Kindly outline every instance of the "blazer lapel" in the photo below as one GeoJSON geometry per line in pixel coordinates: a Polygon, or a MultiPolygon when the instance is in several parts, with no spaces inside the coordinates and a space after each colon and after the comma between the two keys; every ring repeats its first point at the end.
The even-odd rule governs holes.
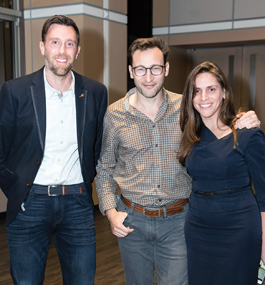
{"type": "Polygon", "coordinates": [[[74,73],[75,77],[75,88],[76,108],[76,114],[77,134],[79,153],[80,162],[82,162],[83,158],[83,142],[84,130],[86,118],[87,103],[88,91],[83,88],[83,81],[80,75],[76,73],[74,73]]]}
{"type": "Polygon", "coordinates": [[[46,106],[45,91],[43,75],[44,68],[42,68],[42,69],[38,71],[32,81],[33,85],[30,87],[34,110],[37,124],[40,143],[43,151],[44,151],[45,142],[46,126],[46,106]]]}

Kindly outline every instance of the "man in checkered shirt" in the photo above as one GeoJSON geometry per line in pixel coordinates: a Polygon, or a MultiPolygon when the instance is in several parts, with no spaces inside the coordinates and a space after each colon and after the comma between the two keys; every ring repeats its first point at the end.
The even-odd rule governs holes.
{"type": "MultiPolygon", "coordinates": [[[[96,186],[100,203],[99,206],[102,213],[107,215],[110,222],[113,234],[118,237],[120,250],[125,274],[126,284],[133,284],[150,285],[155,284],[154,268],[156,272],[158,284],[188,284],[187,275],[187,262],[184,232],[184,224],[191,188],[191,180],[183,166],[178,162],[177,155],[181,134],[179,123],[179,115],[182,96],[168,91],[163,88],[164,77],[169,74],[169,64],[167,60],[169,49],[165,42],[158,38],[136,39],[130,47],[128,53],[130,63],[129,68],[130,76],[134,81],[136,88],[131,89],[124,98],[110,105],[105,116],[101,154],[97,168],[96,186]],[[120,197],[116,195],[116,190],[119,185],[121,193],[120,197]]],[[[247,115],[246,121],[251,123],[255,114],[251,116],[253,112],[247,115]]]]}

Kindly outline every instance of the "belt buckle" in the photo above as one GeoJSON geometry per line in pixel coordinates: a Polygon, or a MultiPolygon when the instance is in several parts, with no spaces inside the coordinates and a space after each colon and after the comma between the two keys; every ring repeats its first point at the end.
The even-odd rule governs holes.
{"type": "Polygon", "coordinates": [[[151,208],[143,207],[143,215],[147,216],[149,216],[145,214],[146,209],[148,211],[158,211],[158,216],[156,217],[160,217],[161,211],[161,209],[160,208],[154,209],[156,208],[151,208]]]}
{"type": "Polygon", "coordinates": [[[48,185],[48,196],[58,196],[62,194],[51,194],[50,192],[50,188],[53,187],[57,187],[59,186],[48,185]]]}

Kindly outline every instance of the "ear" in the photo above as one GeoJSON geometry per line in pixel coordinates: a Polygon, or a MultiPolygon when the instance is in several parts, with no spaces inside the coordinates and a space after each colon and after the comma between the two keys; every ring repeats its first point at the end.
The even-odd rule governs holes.
{"type": "Polygon", "coordinates": [[[81,50],[81,48],[82,47],[78,46],[77,51],[75,58],[76,59],[77,59],[79,54],[81,50]]]}
{"type": "Polygon", "coordinates": [[[130,78],[133,79],[134,79],[132,66],[130,64],[128,67],[130,75],[130,78]]]}
{"type": "Polygon", "coordinates": [[[169,72],[169,66],[170,68],[169,63],[168,61],[165,65],[165,76],[168,76],[169,72]]]}
{"type": "Polygon", "coordinates": [[[39,47],[42,55],[44,56],[44,48],[45,50],[44,46],[44,42],[40,41],[39,43],[39,47]]]}

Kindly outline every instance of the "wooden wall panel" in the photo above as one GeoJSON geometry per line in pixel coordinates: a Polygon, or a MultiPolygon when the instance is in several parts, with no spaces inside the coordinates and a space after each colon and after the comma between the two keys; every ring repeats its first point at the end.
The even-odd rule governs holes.
{"type": "Polygon", "coordinates": [[[168,90],[177,93],[182,94],[184,88],[184,84],[186,80],[187,76],[186,71],[190,65],[188,56],[186,52],[186,49],[171,46],[170,49],[169,58],[168,56],[168,61],[170,65],[169,74],[167,78],[166,76],[164,87],[168,90]]]}
{"type": "Polygon", "coordinates": [[[110,32],[109,36],[111,40],[109,47],[109,83],[110,81],[109,88],[109,104],[114,102],[125,96],[125,94],[127,91],[127,75],[128,71],[127,64],[127,26],[111,22],[110,24],[109,31],[110,32]]]}
{"type": "Polygon", "coordinates": [[[103,53],[104,44],[103,35],[103,20],[92,17],[87,16],[83,16],[84,20],[82,28],[82,50],[81,50],[83,57],[83,74],[88,77],[100,82],[103,83],[103,62],[104,64],[103,53]]]}
{"type": "Polygon", "coordinates": [[[222,46],[226,45],[229,46],[237,44],[247,44],[256,43],[264,41],[265,27],[264,28],[244,29],[233,30],[223,31],[201,32],[195,33],[175,34],[169,35],[170,41],[170,45],[195,47],[202,46],[222,46]]]}
{"type": "Polygon", "coordinates": [[[109,0],[109,9],[114,11],[117,12],[125,14],[127,14],[127,1],[123,0],[109,0]]]}
{"type": "Polygon", "coordinates": [[[241,19],[254,18],[265,17],[265,1],[263,0],[250,0],[252,1],[246,0],[233,0],[235,1],[234,14],[234,19],[241,19]]]}
{"type": "Polygon", "coordinates": [[[24,7],[25,9],[36,8],[40,7],[59,6],[69,4],[81,3],[85,3],[91,5],[101,7],[103,7],[103,0],[85,0],[81,1],[77,0],[44,0],[46,1],[40,0],[24,0],[24,7]]]}
{"type": "Polygon", "coordinates": [[[164,1],[158,0],[153,0],[153,25],[154,27],[161,26],[168,26],[169,24],[169,0],[162,0],[164,1]]]}
{"type": "Polygon", "coordinates": [[[233,1],[229,0],[191,0],[187,1],[175,0],[170,0],[170,25],[180,25],[194,23],[202,23],[216,21],[220,21],[231,20],[232,18],[233,5],[233,1]]]}
{"type": "Polygon", "coordinates": [[[44,59],[42,55],[41,54],[39,47],[39,43],[41,40],[41,32],[43,24],[46,19],[35,19],[37,20],[32,20],[31,22],[27,20],[25,22],[25,27],[27,27],[27,29],[25,29],[26,47],[26,74],[39,70],[44,64],[44,59]]]}
{"type": "Polygon", "coordinates": [[[25,37],[25,65],[26,74],[28,74],[32,72],[32,58],[31,53],[32,55],[31,40],[31,25],[30,21],[24,21],[25,37]]]}

